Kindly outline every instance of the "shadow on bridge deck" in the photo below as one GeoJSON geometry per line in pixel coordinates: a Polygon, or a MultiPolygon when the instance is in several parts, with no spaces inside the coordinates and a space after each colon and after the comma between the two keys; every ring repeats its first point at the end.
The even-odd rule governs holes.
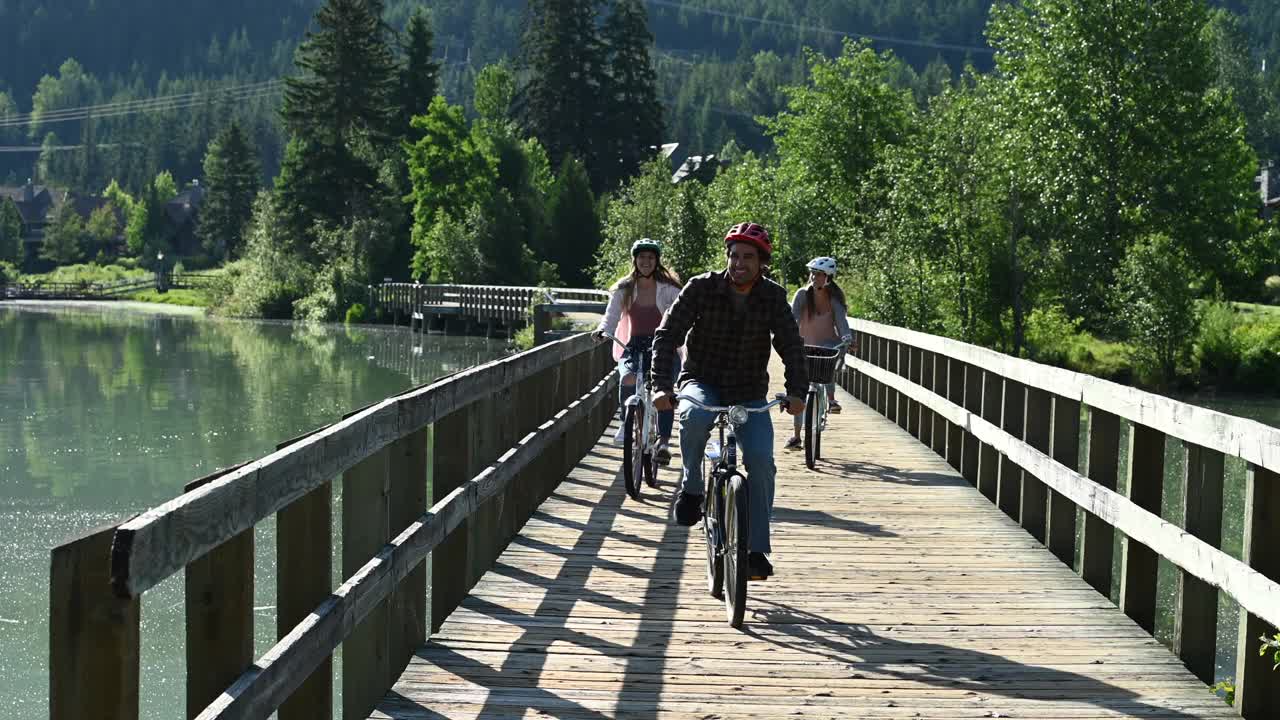
{"type": "Polygon", "coordinates": [[[668,524],[666,513],[677,470],[663,470],[658,490],[646,488],[640,504],[625,498],[617,473],[622,453],[608,445],[609,432],[541,508],[441,629],[418,654],[372,717],[382,718],[823,718],[1227,718],[1235,716],[1171,654],[1071,572],[926,448],[879,415],[846,396],[844,414],[833,417],[819,472],[806,471],[801,455],[781,450],[791,419],[775,416],[779,474],[774,527],[776,577],[751,586],[746,625],[739,632],[726,625],[722,603],[707,595],[702,533],[668,524]]]}

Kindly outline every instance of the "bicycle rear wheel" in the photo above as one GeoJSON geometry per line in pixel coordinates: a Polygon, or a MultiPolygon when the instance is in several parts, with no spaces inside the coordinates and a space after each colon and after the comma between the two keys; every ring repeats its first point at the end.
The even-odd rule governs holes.
{"type": "Polygon", "coordinates": [[[731,627],[740,628],[744,619],[749,571],[748,562],[749,534],[749,490],[746,478],[739,474],[733,474],[724,485],[724,567],[724,591],[727,617],[731,627]]]}
{"type": "Polygon", "coordinates": [[[719,490],[720,484],[717,472],[707,479],[708,486],[704,495],[704,512],[703,523],[707,560],[707,571],[708,591],[716,599],[723,599],[724,570],[722,549],[723,507],[723,499],[719,490]]]}
{"type": "Polygon", "coordinates": [[[817,425],[818,421],[817,410],[817,393],[811,389],[807,394],[804,415],[804,426],[805,434],[804,441],[806,466],[810,469],[814,468],[819,455],[818,443],[820,442],[820,430],[817,425]]]}
{"type": "Polygon", "coordinates": [[[640,484],[643,471],[642,467],[644,463],[642,423],[642,408],[638,405],[629,405],[626,411],[624,423],[624,449],[623,468],[624,482],[627,494],[637,501],[640,496],[640,484]]]}

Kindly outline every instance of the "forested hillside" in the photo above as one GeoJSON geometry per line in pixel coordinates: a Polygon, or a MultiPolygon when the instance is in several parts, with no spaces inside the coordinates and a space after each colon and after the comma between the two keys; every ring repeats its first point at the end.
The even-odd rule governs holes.
{"type": "MultiPolygon", "coordinates": [[[[181,181],[198,176],[207,144],[231,116],[238,117],[260,152],[265,176],[277,173],[284,143],[277,116],[279,86],[261,84],[294,73],[293,55],[320,4],[319,0],[228,0],[219,4],[149,0],[10,0],[0,3],[0,119],[0,145],[26,146],[28,151],[0,153],[0,183],[37,176],[83,189],[99,189],[113,177],[135,191],[164,169],[181,181]],[[201,97],[156,102],[146,112],[64,117],[59,122],[21,123],[12,117],[84,106],[195,94],[201,97]],[[233,88],[219,98],[202,95],[221,88],[233,88]]],[[[919,100],[936,93],[969,63],[984,71],[991,68],[991,54],[983,34],[991,0],[851,0],[835,3],[812,0],[646,0],[661,98],[666,107],[668,138],[694,153],[717,152],[731,139],[741,149],[764,149],[770,144],[754,117],[775,114],[786,102],[781,88],[804,81],[804,46],[834,56],[845,33],[864,35],[905,62],[893,72],[896,84],[914,89],[919,100]]],[[[442,58],[441,87],[447,98],[470,109],[474,76],[484,65],[516,55],[527,0],[386,0],[383,18],[392,29],[402,30],[415,7],[431,11],[437,58],[442,58]]],[[[1257,62],[1270,55],[1272,68],[1280,63],[1280,7],[1270,0],[1220,0],[1243,18],[1257,62]]]]}

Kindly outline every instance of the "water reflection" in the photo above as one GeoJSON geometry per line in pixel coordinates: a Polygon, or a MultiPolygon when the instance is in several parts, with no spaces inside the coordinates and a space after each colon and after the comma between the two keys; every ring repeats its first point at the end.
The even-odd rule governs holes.
{"type": "MultiPolygon", "coordinates": [[[[0,543],[0,717],[35,716],[47,712],[48,548],[75,534],[137,512],[176,495],[188,480],[273,449],[275,444],[411,386],[495,357],[504,350],[504,343],[477,338],[412,335],[401,329],[209,320],[113,305],[102,307],[0,304],[0,526],[8,529],[0,543]]],[[[144,643],[164,657],[181,656],[181,646],[148,631],[147,625],[180,611],[167,596],[144,604],[144,643]]]]}

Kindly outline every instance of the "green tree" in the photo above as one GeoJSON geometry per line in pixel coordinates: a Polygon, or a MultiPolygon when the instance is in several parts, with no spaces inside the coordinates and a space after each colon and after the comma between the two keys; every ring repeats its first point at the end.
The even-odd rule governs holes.
{"type": "Polygon", "coordinates": [[[640,0],[611,0],[609,14],[603,25],[602,36],[606,50],[607,73],[601,84],[604,101],[605,149],[600,158],[604,187],[608,189],[616,188],[620,181],[636,174],[644,161],[655,155],[664,133],[663,105],[658,96],[656,74],[650,59],[649,50],[653,43],[645,8],[640,0]]]}
{"type": "Polygon", "coordinates": [[[58,205],[54,211],[41,244],[40,257],[60,265],[71,264],[79,261],[82,256],[81,242],[84,231],[84,225],[72,202],[67,201],[58,205]]]}
{"type": "Polygon", "coordinates": [[[441,256],[430,249],[427,236],[437,224],[440,210],[449,218],[459,219],[474,202],[483,202],[492,194],[495,181],[493,169],[468,129],[461,107],[448,105],[442,96],[435,96],[426,115],[414,118],[413,126],[422,136],[408,148],[408,162],[411,183],[414,223],[412,235],[416,250],[412,265],[414,277],[437,277],[434,264],[441,256]]]}
{"type": "Polygon", "coordinates": [[[1030,0],[996,7],[988,32],[1000,74],[1008,78],[1028,135],[1034,138],[1032,161],[1025,166],[1037,196],[1058,219],[1054,252],[1062,261],[1057,274],[1065,309],[1094,327],[1105,327],[1114,317],[1109,311],[1116,270],[1128,247],[1151,232],[1165,233],[1205,268],[1219,268],[1228,279],[1244,272],[1233,251],[1252,231],[1256,200],[1251,184],[1256,168],[1243,136],[1242,118],[1227,96],[1213,88],[1214,66],[1200,31],[1208,17],[1202,0],[1166,0],[1156,5],[1142,0],[1030,0]]]}
{"type": "Polygon", "coordinates": [[[502,124],[507,123],[516,91],[515,76],[504,62],[486,66],[478,73],[474,83],[474,107],[479,118],[483,123],[502,124]]]}
{"type": "Polygon", "coordinates": [[[1178,364],[1186,359],[1198,328],[1193,292],[1189,289],[1189,280],[1193,275],[1193,262],[1184,248],[1163,233],[1140,237],[1128,250],[1118,273],[1120,284],[1120,311],[1139,359],[1145,367],[1155,371],[1160,381],[1167,383],[1174,379],[1178,364]]]}
{"type": "Polygon", "coordinates": [[[108,203],[93,210],[85,224],[85,235],[90,244],[87,254],[96,256],[100,253],[107,255],[112,254],[121,229],[116,213],[116,208],[112,204],[108,203]]]}
{"type": "Polygon", "coordinates": [[[1220,8],[1212,11],[1202,33],[1205,42],[1209,45],[1216,69],[1215,86],[1229,92],[1245,117],[1248,143],[1261,159],[1280,159],[1280,99],[1259,68],[1250,45],[1251,40],[1240,16],[1228,10],[1220,8]]]}
{"type": "Polygon", "coordinates": [[[287,79],[281,114],[295,142],[286,154],[279,184],[284,213],[297,237],[304,237],[317,221],[336,226],[344,218],[372,212],[380,189],[376,156],[391,144],[397,68],[381,18],[382,0],[327,0],[315,16],[316,31],[309,32],[296,53],[295,63],[302,74],[287,79]]]}
{"type": "Polygon", "coordinates": [[[398,134],[407,137],[411,135],[411,118],[425,113],[438,91],[440,64],[434,58],[434,35],[430,17],[424,8],[416,7],[405,29],[402,41],[403,58],[397,72],[396,98],[396,118],[400,126],[398,134]]]}
{"type": "Polygon", "coordinates": [[[14,203],[7,198],[0,198],[0,262],[9,262],[20,265],[24,258],[24,251],[22,237],[22,226],[21,217],[14,203]]]}
{"type": "Polygon", "coordinates": [[[51,113],[61,110],[97,104],[101,99],[101,86],[98,80],[73,58],[68,58],[59,68],[58,77],[47,75],[41,78],[32,99],[32,113],[34,122],[29,126],[29,136],[34,139],[42,136],[47,131],[42,120],[51,113]]]}
{"type": "Polygon", "coordinates": [[[601,165],[605,110],[601,84],[606,72],[605,50],[598,26],[597,11],[602,0],[529,0],[526,25],[521,42],[520,65],[527,79],[519,91],[516,103],[518,117],[525,131],[538,139],[547,150],[553,164],[558,166],[566,156],[578,157],[587,165],[594,189],[601,190],[610,174],[601,165]]]}
{"type": "Polygon", "coordinates": [[[210,144],[204,160],[205,179],[208,189],[201,208],[198,235],[206,252],[216,259],[235,257],[241,253],[245,228],[252,216],[253,202],[260,186],[260,170],[255,152],[239,125],[233,120],[210,144]]]}
{"type": "Polygon", "coordinates": [[[550,222],[549,247],[543,258],[556,264],[561,278],[569,287],[585,287],[590,283],[589,266],[602,241],[601,225],[585,168],[576,158],[566,157],[562,162],[548,201],[548,214],[550,222]]]}

